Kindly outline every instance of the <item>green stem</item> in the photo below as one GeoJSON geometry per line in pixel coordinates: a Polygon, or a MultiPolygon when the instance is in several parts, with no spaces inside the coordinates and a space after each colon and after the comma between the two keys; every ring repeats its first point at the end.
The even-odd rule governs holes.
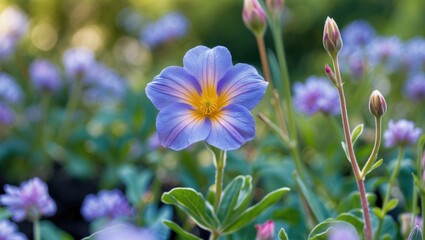
{"type": "Polygon", "coordinates": [[[210,236],[210,240],[217,240],[219,238],[219,234],[217,232],[213,231],[210,236]]]}
{"type": "Polygon", "coordinates": [[[40,229],[39,219],[37,219],[33,221],[33,236],[34,240],[41,240],[41,236],[40,229]]]}
{"type": "Polygon", "coordinates": [[[361,175],[361,172],[358,165],[354,151],[353,145],[351,139],[351,134],[348,117],[347,108],[343,87],[343,85],[339,67],[338,59],[337,55],[332,57],[332,60],[337,80],[337,87],[339,95],[343,128],[344,132],[347,149],[352,167],[356,180],[360,196],[361,203],[362,207],[364,220],[365,224],[364,229],[364,235],[366,240],[372,240],[373,236],[371,220],[369,209],[364,182],[361,175]]]}
{"type": "MultiPolygon", "coordinates": [[[[269,67],[265,45],[264,41],[263,36],[256,36],[257,45],[259,50],[260,58],[262,65],[263,72],[265,77],[265,80],[273,85],[272,81],[271,80],[270,68],[269,67]]],[[[274,85],[273,88],[274,90],[274,85]]]]}
{"type": "Polygon", "coordinates": [[[363,179],[365,179],[366,175],[373,165],[375,163],[380,146],[381,142],[381,134],[382,118],[380,117],[375,117],[375,140],[373,148],[371,153],[367,161],[362,170],[362,172],[361,174],[363,179]]]}
{"type": "MultiPolygon", "coordinates": [[[[384,199],[382,207],[382,209],[383,217],[387,212],[386,207],[390,199],[391,195],[391,191],[399,172],[402,159],[403,159],[404,150],[403,147],[400,147],[398,156],[395,168],[392,173],[384,199]]],[[[379,239],[381,231],[382,230],[384,217],[381,218],[380,217],[379,222],[375,237],[377,239],[379,239]]]]}
{"type": "Polygon", "coordinates": [[[38,133],[36,137],[39,141],[36,141],[36,144],[41,144],[38,146],[42,147],[44,146],[46,131],[45,133],[46,122],[50,104],[51,96],[52,95],[48,92],[45,92],[42,97],[41,101],[42,113],[37,132],[38,133]]]}
{"type": "MultiPolygon", "coordinates": [[[[421,192],[421,206],[422,216],[425,216],[425,192],[421,192]]],[[[425,231],[424,233],[425,229],[425,225],[422,221],[422,232],[423,234],[422,239],[425,240],[425,233],[424,235],[425,231]]]]}
{"type": "Polygon", "coordinates": [[[67,103],[66,109],[64,114],[61,126],[59,130],[58,137],[58,143],[60,144],[64,144],[69,133],[69,129],[73,119],[73,115],[78,105],[80,97],[82,90],[82,80],[80,79],[76,79],[73,84],[73,88],[71,94],[67,103]]]}
{"type": "Polygon", "coordinates": [[[214,207],[214,211],[217,212],[220,203],[222,190],[223,182],[223,176],[224,170],[226,163],[226,151],[220,150],[216,151],[214,151],[215,155],[215,166],[216,170],[215,183],[215,192],[214,207]]]}

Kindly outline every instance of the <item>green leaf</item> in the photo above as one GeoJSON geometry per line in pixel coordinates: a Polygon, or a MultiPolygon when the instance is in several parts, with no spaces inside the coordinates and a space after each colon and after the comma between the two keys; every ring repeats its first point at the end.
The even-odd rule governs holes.
{"type": "Polygon", "coordinates": [[[230,223],[222,226],[221,231],[224,234],[228,234],[238,230],[248,224],[252,221],[259,215],[282,198],[286,193],[290,191],[290,189],[286,187],[275,190],[270,193],[263,198],[260,202],[244,211],[239,217],[230,223]]]}
{"type": "Polygon", "coordinates": [[[288,237],[284,229],[285,228],[281,228],[278,234],[278,236],[279,240],[288,240],[288,237]]]}
{"type": "Polygon", "coordinates": [[[182,239],[189,240],[203,240],[192,234],[187,232],[175,223],[171,221],[165,220],[162,222],[168,227],[178,234],[182,239]]]}
{"type": "Polygon", "coordinates": [[[339,228],[342,226],[345,228],[350,229],[354,233],[352,234],[357,234],[356,230],[351,224],[344,221],[336,220],[332,219],[328,219],[323,222],[319,223],[316,227],[313,228],[308,237],[309,240],[328,240],[328,234],[331,229],[335,227],[335,228],[339,228]]]}
{"type": "Polygon", "coordinates": [[[46,240],[55,240],[59,239],[64,240],[71,240],[73,239],[72,236],[65,232],[60,229],[51,222],[49,221],[41,221],[40,224],[41,239],[46,240]]]}
{"type": "Polygon", "coordinates": [[[395,208],[396,207],[398,203],[398,199],[392,199],[385,205],[383,210],[386,212],[388,212],[395,208]]]}
{"type": "MultiPolygon", "coordinates": [[[[360,196],[359,192],[351,192],[347,197],[343,199],[337,207],[337,212],[340,213],[347,212],[353,209],[361,208],[361,203],[360,196]]],[[[376,199],[376,195],[372,193],[367,193],[366,196],[368,200],[368,201],[372,206],[376,199]]]]}
{"type": "Polygon", "coordinates": [[[324,209],[318,200],[315,194],[312,194],[306,186],[301,178],[296,174],[294,174],[294,177],[298,188],[299,188],[302,195],[304,199],[307,203],[318,223],[326,219],[324,211],[324,209]]]}
{"type": "Polygon", "coordinates": [[[213,230],[218,228],[218,221],[213,212],[213,208],[209,203],[205,201],[201,193],[197,192],[193,189],[189,188],[175,188],[168,192],[164,193],[162,196],[162,202],[173,205],[179,208],[187,214],[202,228],[209,230],[213,230]]]}
{"type": "Polygon", "coordinates": [[[345,142],[341,142],[342,148],[345,154],[348,161],[351,162],[347,149],[346,143],[345,142]]]}
{"type": "Polygon", "coordinates": [[[229,223],[233,220],[240,215],[240,213],[244,211],[250,200],[251,195],[252,191],[252,176],[239,176],[232,180],[229,184],[224,191],[222,197],[218,211],[217,215],[221,222],[223,226],[229,223]]]}
{"type": "Polygon", "coordinates": [[[363,176],[365,176],[371,172],[375,169],[381,166],[383,162],[383,159],[380,159],[374,163],[371,168],[366,170],[366,174],[363,176]]]}
{"type": "Polygon", "coordinates": [[[378,218],[382,219],[385,215],[385,214],[380,208],[376,207],[374,209],[373,207],[373,212],[378,218]]]}
{"type": "MultiPolygon", "coordinates": [[[[339,220],[347,222],[354,226],[356,228],[357,232],[362,232],[363,230],[364,222],[362,216],[357,216],[354,214],[350,212],[346,213],[343,213],[339,215],[336,219],[337,220],[339,220]]],[[[361,210],[360,213],[361,214],[362,214],[361,210]]]]}
{"type": "Polygon", "coordinates": [[[9,209],[4,208],[0,208],[0,220],[6,219],[10,217],[11,217],[11,215],[9,211],[7,210],[9,209]]]}
{"type": "Polygon", "coordinates": [[[410,233],[408,237],[408,240],[422,240],[422,230],[419,226],[415,226],[410,233]]]}
{"type": "Polygon", "coordinates": [[[360,124],[358,125],[352,130],[351,137],[352,144],[354,145],[354,144],[358,138],[362,133],[363,132],[364,124],[360,124]]]}
{"type": "Polygon", "coordinates": [[[152,178],[153,174],[149,170],[139,171],[133,166],[125,166],[119,169],[119,174],[120,178],[124,183],[126,187],[126,195],[130,202],[135,206],[139,205],[143,195],[148,189],[149,183],[152,178]]]}

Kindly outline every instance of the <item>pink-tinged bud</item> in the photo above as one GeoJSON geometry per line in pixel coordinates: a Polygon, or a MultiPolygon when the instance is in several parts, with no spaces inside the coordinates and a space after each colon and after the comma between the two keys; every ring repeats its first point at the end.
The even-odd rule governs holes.
{"type": "Polygon", "coordinates": [[[331,56],[336,56],[341,49],[343,45],[340,32],[338,27],[335,21],[331,18],[327,17],[324,28],[323,39],[323,45],[324,47],[331,56]]]}
{"type": "Polygon", "coordinates": [[[266,20],[266,15],[258,0],[244,0],[244,4],[242,14],[242,16],[244,23],[248,29],[252,31],[256,37],[261,37],[264,35],[266,28],[267,25],[266,20]]]}
{"type": "Polygon", "coordinates": [[[268,221],[262,225],[258,224],[256,226],[257,232],[256,239],[254,240],[273,240],[274,234],[274,222],[271,220],[268,221]]]}
{"type": "Polygon", "coordinates": [[[272,18],[275,19],[280,19],[281,14],[282,14],[284,7],[284,0],[265,0],[265,2],[267,10],[272,18]]]}
{"type": "Polygon", "coordinates": [[[329,65],[327,64],[326,63],[325,70],[325,71],[327,75],[334,85],[334,86],[338,86],[337,84],[337,80],[335,75],[333,71],[329,65]]]}
{"type": "Polygon", "coordinates": [[[385,99],[381,93],[377,90],[374,90],[371,95],[370,98],[369,105],[369,109],[371,114],[376,117],[380,117],[384,115],[385,114],[387,109],[387,105],[385,99]]]}

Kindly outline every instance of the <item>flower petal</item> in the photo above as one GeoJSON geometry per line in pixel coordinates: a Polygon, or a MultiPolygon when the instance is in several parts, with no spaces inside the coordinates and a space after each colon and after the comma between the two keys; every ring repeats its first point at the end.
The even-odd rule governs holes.
{"type": "Polygon", "coordinates": [[[217,86],[218,82],[231,67],[233,66],[230,52],[227,48],[220,46],[210,49],[204,46],[197,46],[187,52],[183,59],[184,69],[194,76],[199,82],[203,90],[207,89],[213,86],[217,86]]]}
{"type": "Polygon", "coordinates": [[[145,90],[148,97],[152,102],[156,108],[160,110],[169,105],[175,103],[184,103],[193,105],[196,100],[201,92],[200,86],[196,79],[185,70],[182,67],[172,66],[164,69],[159,75],[155,77],[153,81],[147,85],[146,90],[145,90]]]}
{"type": "Polygon", "coordinates": [[[231,104],[224,108],[223,108],[221,113],[215,119],[211,120],[211,131],[206,141],[211,145],[223,150],[233,150],[238,148],[246,142],[253,139],[255,134],[255,124],[254,119],[248,109],[240,105],[231,104]]]}
{"type": "Polygon", "coordinates": [[[205,140],[210,132],[211,128],[211,123],[209,119],[197,117],[193,110],[188,104],[176,103],[168,106],[162,109],[157,116],[156,125],[160,142],[164,147],[168,147],[174,150],[180,150],[185,148],[196,142],[205,140]]]}
{"type": "Polygon", "coordinates": [[[249,109],[249,110],[253,108],[257,105],[264,95],[266,88],[268,84],[258,73],[255,68],[249,65],[245,64],[236,64],[225,74],[218,84],[218,92],[219,96],[225,99],[226,104],[236,104],[241,105],[249,109]]]}

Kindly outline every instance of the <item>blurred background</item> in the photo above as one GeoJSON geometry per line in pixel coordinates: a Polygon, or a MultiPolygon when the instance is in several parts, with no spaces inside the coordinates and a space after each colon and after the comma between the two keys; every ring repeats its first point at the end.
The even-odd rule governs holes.
{"type": "MultiPolygon", "coordinates": [[[[241,20],[243,0],[123,0],[1,0],[0,5],[0,94],[0,187],[7,183],[17,185],[22,181],[37,175],[47,181],[51,195],[58,205],[57,215],[47,219],[63,231],[58,239],[79,239],[91,234],[90,223],[84,220],[79,211],[85,195],[105,189],[119,188],[124,191],[127,186],[121,175],[129,169],[150,174],[148,193],[154,197],[143,198],[144,204],[162,205],[159,200],[161,193],[177,186],[190,186],[205,192],[213,181],[213,166],[209,155],[201,143],[181,152],[163,149],[159,144],[155,132],[156,110],[144,94],[144,88],[165,66],[182,65],[182,59],[186,51],[198,45],[214,46],[223,45],[231,51],[234,63],[242,62],[252,64],[261,72],[258,52],[255,38],[241,20]],[[35,61],[41,59],[48,60],[57,70],[59,77],[58,87],[44,88],[38,85],[31,67],[35,61]],[[82,49],[94,58],[84,73],[89,80],[83,82],[76,98],[75,81],[82,74],[67,60],[69,49],[82,49]],[[21,14],[10,13],[11,9],[21,14]]],[[[412,38],[422,41],[425,35],[425,0],[287,0],[282,20],[283,36],[289,72],[292,82],[304,82],[310,75],[323,76],[324,63],[331,63],[322,45],[323,26],[327,16],[334,18],[341,29],[358,20],[365,20],[373,29],[373,37],[397,37],[397,42],[388,48],[396,48],[400,55],[383,54],[385,59],[403,59],[412,38]]],[[[425,93],[417,98],[411,98],[404,84],[415,74],[401,62],[380,68],[369,59],[360,63],[366,70],[356,74],[348,68],[344,73],[353,126],[364,121],[367,127],[359,145],[359,156],[366,159],[373,142],[373,119],[369,115],[367,105],[369,93],[378,87],[387,98],[389,110],[384,126],[390,118],[409,118],[417,122],[420,127],[425,127],[423,110],[425,93]]],[[[303,157],[309,168],[318,170],[313,179],[321,179],[324,173],[328,178],[316,190],[325,196],[330,188],[329,201],[333,204],[354,186],[352,181],[335,183],[335,179],[342,179],[351,173],[340,147],[337,129],[329,125],[329,119],[340,125],[339,116],[334,117],[322,114],[306,117],[300,112],[297,117],[303,157]]],[[[287,148],[257,119],[257,138],[238,151],[230,152],[226,173],[227,179],[240,174],[252,174],[257,185],[256,198],[278,187],[294,185],[291,173],[294,167],[288,156],[287,148]]],[[[295,194],[284,202],[285,210],[271,214],[281,225],[290,228],[304,221],[302,214],[295,211],[300,207],[295,194]]],[[[266,46],[271,53],[275,50],[269,30],[265,36],[266,46]]],[[[261,106],[254,110],[272,114],[266,97],[261,106]]],[[[31,233],[31,225],[25,222],[19,224],[21,231],[31,233]]],[[[387,148],[381,154],[391,160],[396,153],[387,148]]],[[[194,225],[176,213],[175,217],[189,228],[194,225]]],[[[303,239],[295,228],[287,232],[296,239],[303,239]]],[[[419,45],[412,52],[425,52],[425,44],[419,45]]],[[[352,50],[340,57],[348,61],[352,50]]],[[[196,234],[203,236],[200,229],[194,229],[196,234]]],[[[348,43],[344,48],[351,49],[348,43]]]]}

